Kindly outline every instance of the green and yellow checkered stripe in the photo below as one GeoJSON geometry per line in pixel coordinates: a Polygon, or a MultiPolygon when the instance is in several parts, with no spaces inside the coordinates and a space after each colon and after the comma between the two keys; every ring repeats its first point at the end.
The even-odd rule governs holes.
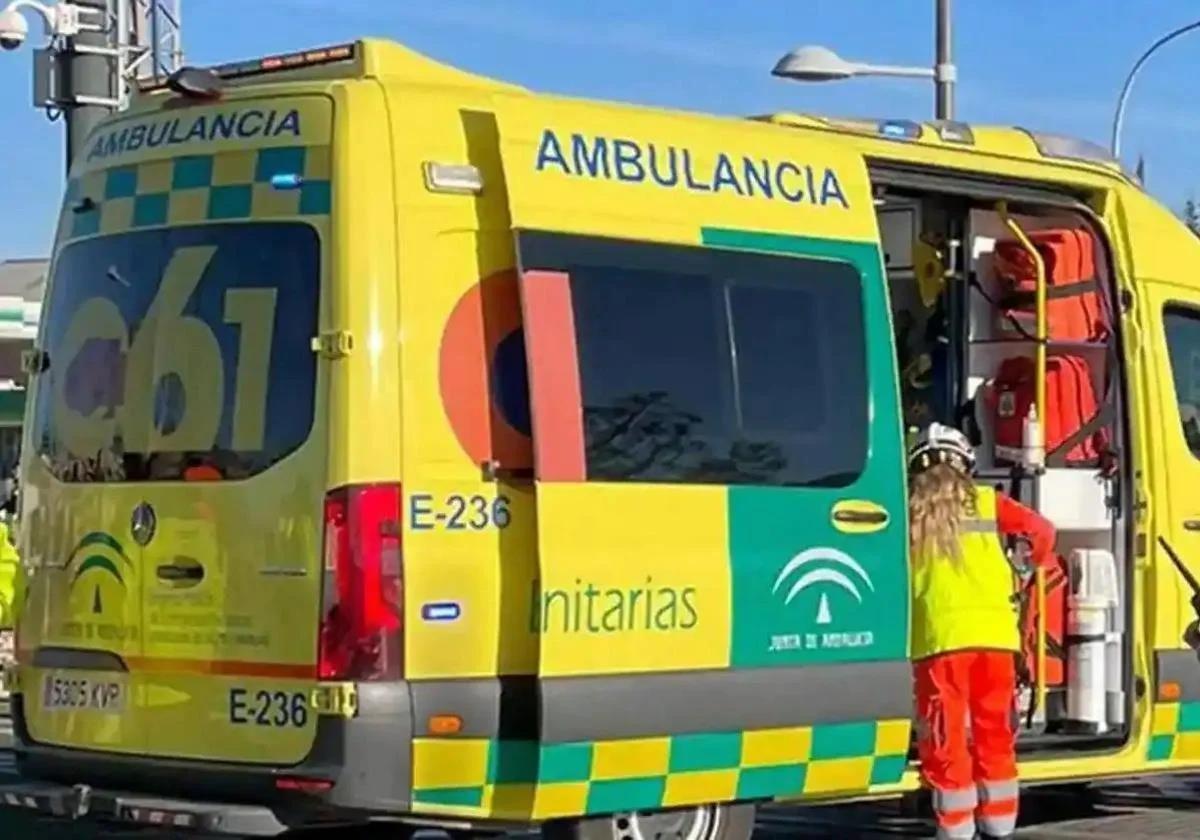
{"type": "Polygon", "coordinates": [[[235,220],[327,215],[331,208],[330,153],[329,146],[299,146],[241,150],[209,155],[192,155],[96,170],[69,181],[60,228],[60,238],[68,241],[96,235],[121,233],[142,228],[235,220]],[[270,183],[275,175],[295,175],[301,180],[297,189],[280,189],[270,183]]]}
{"type": "Polygon", "coordinates": [[[1153,712],[1152,733],[1147,760],[1154,761],[1183,760],[1188,761],[1200,761],[1200,702],[1161,703],[1155,706],[1153,712]]]}
{"type": "Polygon", "coordinates": [[[910,735],[909,720],[888,720],[740,732],[679,735],[639,739],[545,745],[529,741],[473,739],[417,739],[414,744],[414,811],[429,813],[453,813],[504,818],[548,818],[580,814],[659,809],[709,802],[780,799],[864,792],[872,787],[899,783],[906,766],[910,735]]]}

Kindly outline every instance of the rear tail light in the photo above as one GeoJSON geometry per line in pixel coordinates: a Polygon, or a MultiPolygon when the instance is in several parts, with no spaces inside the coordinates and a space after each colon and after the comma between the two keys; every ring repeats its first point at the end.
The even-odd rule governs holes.
{"type": "Polygon", "coordinates": [[[401,544],[401,488],[397,485],[364,485],[338,489],[327,496],[325,504],[324,590],[319,645],[318,673],[321,680],[376,681],[401,679],[403,667],[403,598],[401,544]]]}
{"type": "Polygon", "coordinates": [[[318,794],[326,792],[333,788],[333,782],[326,779],[286,776],[276,777],[275,784],[276,789],[281,791],[298,792],[308,794],[318,794]]]}

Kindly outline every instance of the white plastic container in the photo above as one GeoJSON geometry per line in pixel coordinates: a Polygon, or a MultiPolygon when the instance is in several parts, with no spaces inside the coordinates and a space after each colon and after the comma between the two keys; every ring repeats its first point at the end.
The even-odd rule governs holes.
{"type": "Polygon", "coordinates": [[[1106,732],[1115,721],[1109,707],[1118,700],[1113,694],[1120,695],[1123,678],[1120,655],[1121,634],[1110,629],[1116,625],[1112,619],[1120,603],[1120,591],[1115,559],[1111,551],[1096,549],[1077,549],[1070,554],[1069,565],[1071,590],[1067,603],[1067,720],[1073,727],[1096,733],[1106,732]]]}
{"type": "Polygon", "coordinates": [[[1106,549],[1080,548],[1072,551],[1068,558],[1068,570],[1071,588],[1070,598],[1102,601],[1108,608],[1117,608],[1121,599],[1119,578],[1113,553],[1106,549]]]}
{"type": "Polygon", "coordinates": [[[1068,604],[1067,635],[1067,718],[1072,724],[1081,725],[1089,731],[1099,733],[1107,731],[1106,633],[1108,604],[1100,599],[1071,599],[1068,604]]]}
{"type": "Polygon", "coordinates": [[[1023,419],[1022,436],[1022,455],[1025,466],[1034,469],[1039,469],[1044,466],[1045,458],[1045,451],[1041,425],[1037,413],[1036,405],[1030,404],[1027,416],[1023,419]]]}

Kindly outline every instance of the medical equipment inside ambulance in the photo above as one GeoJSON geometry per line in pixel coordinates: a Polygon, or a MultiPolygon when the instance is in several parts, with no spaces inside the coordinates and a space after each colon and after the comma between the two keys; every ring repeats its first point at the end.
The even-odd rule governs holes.
{"type": "Polygon", "coordinates": [[[898,189],[879,191],[876,202],[891,296],[906,424],[911,428],[931,419],[958,425],[977,446],[980,479],[1038,510],[1056,525],[1055,564],[1028,577],[1013,601],[1024,644],[1019,695],[1022,742],[1089,740],[1120,735],[1128,717],[1129,679],[1126,525],[1118,514],[1120,381],[1117,373],[1108,258],[1085,213],[1033,204],[984,203],[965,196],[932,195],[898,189]]]}

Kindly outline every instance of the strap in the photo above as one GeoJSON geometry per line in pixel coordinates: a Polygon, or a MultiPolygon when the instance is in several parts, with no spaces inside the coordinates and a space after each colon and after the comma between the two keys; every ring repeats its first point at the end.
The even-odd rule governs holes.
{"type": "MultiPolygon", "coordinates": [[[[1098,410],[1093,417],[1078,430],[1063,441],[1046,455],[1046,466],[1051,467],[1064,467],[1069,453],[1084,440],[1098,432],[1112,420],[1113,412],[1112,395],[1114,372],[1116,364],[1115,341],[1109,341],[1106,345],[1106,351],[1104,355],[1104,387],[1098,410]]],[[[1097,468],[1103,465],[1104,455],[1113,454],[1110,447],[1106,447],[1106,451],[1101,453],[1099,457],[1078,463],[1080,467],[1097,468]]]]}
{"type": "Polygon", "coordinates": [[[987,292],[979,281],[976,273],[971,273],[969,280],[969,284],[997,311],[1010,323],[1014,330],[1030,341],[1039,342],[1037,336],[1027,330],[1008,310],[1012,307],[1007,307],[987,292]]]}
{"type": "MultiPolygon", "coordinates": [[[[1076,431],[1061,442],[1052,450],[1047,453],[1046,462],[1047,467],[1062,467],[1066,465],[1068,456],[1072,450],[1082,442],[1099,431],[1108,424],[1112,413],[1112,405],[1105,400],[1093,417],[1076,431]]],[[[1101,458],[1094,458],[1081,462],[1076,462],[1079,467],[1099,467],[1101,458]]]]}
{"type": "Polygon", "coordinates": [[[968,518],[960,522],[959,529],[961,533],[973,533],[994,534],[998,533],[998,525],[996,520],[968,518]]]}
{"type": "MultiPolygon", "coordinates": [[[[1095,278],[1054,286],[1048,286],[1045,297],[1048,301],[1064,299],[1098,292],[1098,283],[1095,278]]],[[[1003,297],[1000,302],[1004,307],[1023,309],[1036,304],[1036,292],[1022,291],[1013,291],[1003,297]]]]}
{"type": "MultiPolygon", "coordinates": [[[[1036,682],[1036,678],[1029,666],[1029,658],[1025,652],[1026,632],[1029,622],[1030,586],[1019,586],[1013,597],[1018,609],[1018,617],[1017,621],[1019,630],[1020,648],[1014,655],[1016,669],[1018,689],[1025,687],[1030,687],[1030,704],[1026,716],[1025,727],[1031,729],[1037,710],[1037,692],[1032,690],[1036,682]]],[[[1036,624],[1032,630],[1036,633],[1036,624]]]]}

